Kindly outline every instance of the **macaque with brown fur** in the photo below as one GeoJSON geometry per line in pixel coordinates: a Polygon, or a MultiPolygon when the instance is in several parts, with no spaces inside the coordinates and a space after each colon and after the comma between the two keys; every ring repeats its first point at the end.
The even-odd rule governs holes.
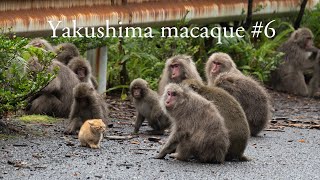
{"type": "Polygon", "coordinates": [[[223,118],[213,103],[212,103],[193,91],[187,88],[182,88],[179,84],[170,83],[165,88],[164,94],[162,96],[160,101],[162,109],[168,115],[172,121],[172,129],[169,138],[156,158],[160,159],[164,158],[167,154],[175,152],[174,157],[179,160],[186,161],[192,157],[201,162],[210,163],[216,162],[217,163],[222,163],[225,161],[225,157],[229,148],[229,135],[223,118]]]}
{"type": "Polygon", "coordinates": [[[87,60],[81,57],[75,57],[71,59],[67,66],[75,73],[76,73],[78,77],[81,82],[86,82],[90,84],[96,89],[98,88],[98,84],[95,78],[92,74],[91,70],[91,66],[87,60]]]}
{"type": "Polygon", "coordinates": [[[106,130],[106,126],[102,119],[89,119],[91,120],[86,120],[81,127],[78,136],[78,138],[80,142],[81,146],[93,148],[91,149],[99,149],[100,147],[100,143],[103,138],[103,134],[106,130]]]}
{"type": "Polygon", "coordinates": [[[225,90],[235,98],[241,105],[246,115],[250,128],[250,132],[252,136],[257,136],[265,127],[268,122],[272,117],[271,113],[271,109],[270,98],[268,94],[264,88],[256,81],[250,77],[244,75],[237,69],[230,56],[226,54],[222,53],[213,53],[206,64],[206,73],[209,87],[217,86],[225,90]],[[211,75],[212,71],[210,71],[215,68],[218,68],[219,75],[211,75]],[[214,68],[213,62],[217,62],[221,65],[214,68]],[[224,54],[223,57],[219,55],[224,54]],[[224,67],[223,69],[218,67],[224,67]]]}
{"type": "Polygon", "coordinates": [[[231,72],[239,74],[242,74],[237,68],[235,63],[232,61],[230,61],[231,57],[228,54],[220,52],[216,52],[218,53],[213,53],[209,58],[206,64],[205,69],[208,84],[210,87],[213,83],[215,78],[222,73],[231,72]]]}
{"type": "Polygon", "coordinates": [[[107,123],[108,111],[107,105],[105,101],[103,99],[89,83],[85,83],[81,82],[73,89],[73,102],[71,107],[71,111],[69,117],[69,124],[66,129],[65,134],[75,134],[77,130],[79,130],[82,125],[86,120],[91,119],[101,119],[107,123]]]}
{"type": "Polygon", "coordinates": [[[320,59],[319,56],[316,58],[312,58],[311,55],[312,53],[316,54],[320,54],[320,50],[313,45],[313,35],[311,31],[307,28],[299,28],[298,30],[294,31],[289,39],[283,44],[277,50],[284,53],[283,61],[279,65],[275,71],[271,73],[271,83],[274,89],[279,91],[283,91],[297,95],[306,96],[313,96],[317,90],[319,86],[320,77],[319,76],[319,63],[320,59]],[[313,70],[312,77],[308,85],[307,84],[303,73],[310,69],[313,70]]]}
{"type": "Polygon", "coordinates": [[[158,92],[161,96],[162,95],[165,87],[168,83],[179,83],[183,81],[181,80],[188,79],[196,79],[202,82],[202,80],[191,57],[192,56],[182,55],[178,55],[170,58],[166,61],[165,67],[161,76],[161,81],[160,79],[158,92]]]}
{"type": "Polygon", "coordinates": [[[55,48],[47,41],[45,39],[39,38],[35,38],[33,39],[28,43],[27,47],[30,46],[32,46],[44,49],[47,51],[51,51],[54,52],[55,48]]]}
{"type": "MultiPolygon", "coordinates": [[[[60,117],[64,118],[68,116],[70,112],[72,101],[72,90],[79,82],[77,76],[66,66],[58,61],[53,60],[51,65],[47,71],[53,72],[53,69],[58,68],[59,70],[56,76],[48,85],[33,96],[29,99],[28,104],[26,108],[26,114],[43,114],[52,116],[56,117],[60,117]]],[[[37,57],[33,57],[26,66],[26,71],[34,71],[35,73],[41,69],[42,65],[38,61],[37,57]]]]}
{"type": "Polygon", "coordinates": [[[249,139],[250,135],[250,131],[248,123],[246,117],[245,113],[242,108],[238,101],[226,91],[221,88],[217,87],[209,87],[204,85],[196,79],[189,79],[182,81],[182,85],[192,88],[192,89],[203,97],[215,104],[218,110],[224,119],[227,128],[229,133],[230,142],[230,146],[226,158],[227,161],[237,160],[242,161],[246,161],[249,159],[243,155],[249,139]]]}
{"type": "Polygon", "coordinates": [[[71,59],[75,57],[80,56],[79,50],[78,49],[74,44],[70,43],[63,43],[58,45],[57,44],[55,52],[57,53],[56,59],[66,65],[68,64],[71,59]]]}
{"type": "Polygon", "coordinates": [[[136,109],[137,113],[137,118],[135,122],[134,129],[134,133],[138,133],[139,130],[144,120],[146,119],[153,130],[152,134],[163,134],[165,129],[169,127],[170,126],[170,122],[168,118],[161,109],[159,101],[159,95],[148,87],[148,83],[144,80],[140,78],[133,80],[130,85],[130,91],[131,95],[133,98],[133,103],[136,109]]]}

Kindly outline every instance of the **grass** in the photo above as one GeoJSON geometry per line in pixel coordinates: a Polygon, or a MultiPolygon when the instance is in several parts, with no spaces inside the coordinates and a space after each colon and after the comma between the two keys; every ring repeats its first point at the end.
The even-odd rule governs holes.
{"type": "Polygon", "coordinates": [[[0,140],[11,139],[15,138],[18,136],[5,134],[0,134],[0,140]]]}
{"type": "Polygon", "coordinates": [[[47,124],[54,123],[58,121],[58,119],[48,116],[44,115],[25,115],[27,116],[23,116],[19,118],[22,122],[27,123],[43,123],[47,124]]]}

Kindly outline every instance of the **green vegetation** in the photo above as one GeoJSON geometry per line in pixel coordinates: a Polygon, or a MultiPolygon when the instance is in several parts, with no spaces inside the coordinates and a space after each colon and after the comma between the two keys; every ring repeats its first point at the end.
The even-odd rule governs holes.
{"type": "Polygon", "coordinates": [[[12,139],[17,138],[17,136],[4,134],[0,134],[0,140],[12,139]]]}
{"type": "Polygon", "coordinates": [[[38,48],[32,47],[24,47],[28,43],[28,39],[20,37],[11,36],[0,33],[0,119],[5,112],[17,110],[25,106],[25,100],[34,94],[42,88],[51,80],[54,78],[54,74],[47,73],[47,69],[54,55],[52,53],[46,52],[38,48]],[[28,70],[24,68],[26,64],[31,57],[36,57],[39,61],[42,66],[39,70],[37,74],[28,73],[28,70]]]}
{"type": "Polygon", "coordinates": [[[315,44],[319,49],[320,47],[320,3],[318,3],[315,8],[311,10],[307,10],[304,15],[303,17],[302,24],[303,27],[308,27],[314,33],[315,39],[315,44]]]}
{"type": "Polygon", "coordinates": [[[25,123],[43,123],[47,124],[54,123],[58,121],[57,119],[50,116],[42,115],[29,115],[25,116],[19,117],[20,120],[25,123]]]}

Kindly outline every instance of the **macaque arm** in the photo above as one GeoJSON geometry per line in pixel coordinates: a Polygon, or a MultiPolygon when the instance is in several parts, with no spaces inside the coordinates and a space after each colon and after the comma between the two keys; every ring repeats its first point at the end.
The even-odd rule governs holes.
{"type": "Polygon", "coordinates": [[[95,77],[91,76],[90,78],[93,85],[95,89],[98,89],[98,83],[95,77]]]}
{"type": "Polygon", "coordinates": [[[135,122],[134,131],[134,133],[138,133],[139,130],[141,126],[145,119],[142,115],[138,112],[137,118],[135,122]]]}
{"type": "Polygon", "coordinates": [[[40,90],[46,93],[52,93],[56,91],[60,91],[61,87],[61,80],[60,82],[59,78],[55,78],[42,90],[40,90]]]}
{"type": "MultiPolygon", "coordinates": [[[[311,97],[317,92],[319,86],[320,70],[320,65],[318,61],[316,65],[314,65],[313,71],[313,75],[308,85],[308,96],[311,97]]],[[[319,62],[319,59],[318,60],[319,62]]]]}
{"type": "Polygon", "coordinates": [[[70,119],[69,125],[67,127],[64,133],[67,134],[75,134],[75,133],[78,128],[79,130],[82,124],[81,119],[79,117],[75,117],[75,118],[70,119]]]}
{"type": "Polygon", "coordinates": [[[77,111],[79,108],[78,104],[74,98],[72,105],[71,106],[71,110],[69,114],[69,118],[70,120],[76,116],[77,111]]]}

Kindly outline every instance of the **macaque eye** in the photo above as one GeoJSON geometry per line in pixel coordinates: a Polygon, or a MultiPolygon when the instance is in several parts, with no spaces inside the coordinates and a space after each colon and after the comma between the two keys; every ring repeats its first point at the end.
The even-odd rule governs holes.
{"type": "Polygon", "coordinates": [[[173,68],[178,68],[179,66],[179,64],[174,64],[169,67],[173,68]]]}
{"type": "Polygon", "coordinates": [[[213,61],[213,64],[220,65],[222,64],[219,62],[213,61]]]}
{"type": "Polygon", "coordinates": [[[176,92],[171,92],[171,96],[177,96],[176,92]]]}

